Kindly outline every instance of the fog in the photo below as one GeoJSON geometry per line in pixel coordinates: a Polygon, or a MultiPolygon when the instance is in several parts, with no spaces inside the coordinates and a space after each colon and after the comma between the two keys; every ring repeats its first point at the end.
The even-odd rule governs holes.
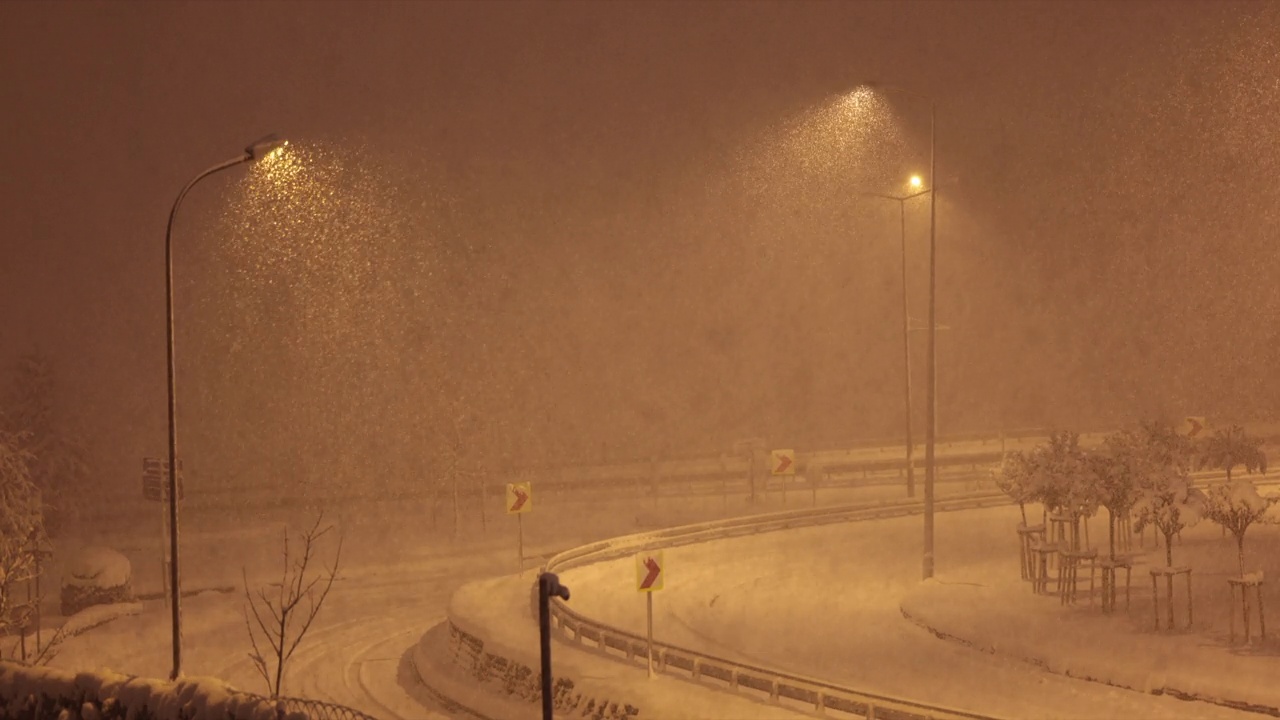
{"type": "MultiPolygon", "coordinates": [[[[272,130],[290,139],[282,154],[202,181],[178,215],[174,249],[179,454],[203,490],[255,487],[277,497],[343,492],[375,498],[444,490],[460,475],[489,483],[578,465],[720,456],[746,437],[805,452],[903,436],[903,258],[912,326],[927,322],[931,196],[906,200],[901,238],[898,203],[874,195],[909,195],[911,174],[936,193],[937,431],[943,437],[1047,428],[1092,431],[1187,414],[1244,423],[1274,418],[1280,297],[1271,287],[1278,261],[1280,6],[1265,3],[871,2],[642,4],[15,4],[0,11],[0,303],[0,363],[40,351],[55,372],[58,401],[84,437],[95,493],[134,498],[140,458],[165,453],[164,222],[175,194],[192,175],[272,130]],[[937,177],[930,177],[930,103],[936,103],[937,177]]],[[[927,332],[911,332],[912,425],[918,441],[925,432],[927,332]]]]}

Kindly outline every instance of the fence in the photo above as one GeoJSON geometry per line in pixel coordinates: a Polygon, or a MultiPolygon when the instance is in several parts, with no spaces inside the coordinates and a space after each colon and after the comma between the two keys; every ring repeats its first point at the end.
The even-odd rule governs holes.
{"type": "Polygon", "coordinates": [[[275,705],[278,717],[282,720],[377,720],[379,719],[349,707],[323,701],[289,697],[271,698],[254,693],[241,692],[241,694],[275,705]]]}

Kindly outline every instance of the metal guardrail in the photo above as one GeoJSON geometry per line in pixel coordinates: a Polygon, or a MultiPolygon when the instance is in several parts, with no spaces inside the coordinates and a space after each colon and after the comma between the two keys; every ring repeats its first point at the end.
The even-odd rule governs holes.
{"type": "MultiPolygon", "coordinates": [[[[775,703],[785,700],[805,705],[821,716],[831,711],[867,718],[896,718],[902,720],[992,720],[990,716],[866,692],[822,680],[743,663],[654,640],[655,671],[670,674],[678,670],[680,676],[775,703]]],[[[914,500],[879,504],[793,511],[704,523],[617,538],[569,550],[549,559],[544,571],[555,572],[631,555],[644,550],[673,547],[738,536],[826,524],[888,518],[922,512],[922,505],[914,500]]],[[[581,646],[590,640],[602,655],[632,664],[646,661],[649,645],[645,637],[581,615],[557,598],[551,602],[552,627],[564,640],[581,646]]],[[[1003,494],[985,494],[938,500],[934,506],[940,511],[971,509],[1010,502],[1003,494]]]]}

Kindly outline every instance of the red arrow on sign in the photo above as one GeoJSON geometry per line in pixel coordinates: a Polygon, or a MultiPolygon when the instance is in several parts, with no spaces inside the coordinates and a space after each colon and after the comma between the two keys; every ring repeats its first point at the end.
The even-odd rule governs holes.
{"type": "Polygon", "coordinates": [[[653,558],[651,557],[645,559],[644,564],[647,570],[647,574],[640,584],[642,590],[651,588],[661,572],[661,568],[653,558]]]}
{"type": "Polygon", "coordinates": [[[780,474],[786,471],[792,462],[791,457],[784,455],[780,456],[778,464],[774,471],[775,474],[780,474]]]}
{"type": "Polygon", "coordinates": [[[1192,417],[1185,418],[1191,427],[1188,433],[1188,437],[1195,437],[1203,428],[1202,424],[1192,417]]]}
{"type": "Polygon", "coordinates": [[[510,512],[518,512],[528,499],[528,494],[518,487],[512,487],[512,493],[516,496],[516,500],[510,509],[510,512]]]}

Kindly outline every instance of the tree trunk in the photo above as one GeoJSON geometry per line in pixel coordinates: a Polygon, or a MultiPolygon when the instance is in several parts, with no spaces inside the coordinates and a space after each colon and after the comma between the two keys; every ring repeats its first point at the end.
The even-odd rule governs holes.
{"type": "Polygon", "coordinates": [[[1109,545],[1109,559],[1114,562],[1115,558],[1115,545],[1116,537],[1115,533],[1116,529],[1116,513],[1108,507],[1109,545]]]}
{"type": "Polygon", "coordinates": [[[1163,532],[1165,539],[1166,559],[1168,568],[1173,566],[1172,559],[1172,541],[1174,533],[1170,531],[1163,532]]]}
{"type": "Polygon", "coordinates": [[[1020,501],[1019,503],[1019,507],[1022,519],[1022,523],[1025,527],[1027,524],[1027,520],[1025,508],[1025,504],[1020,501]]]}
{"type": "Polygon", "coordinates": [[[459,536],[460,528],[459,488],[458,487],[458,474],[456,469],[452,472],[451,485],[451,490],[453,517],[453,536],[455,539],[459,536]]]}
{"type": "Polygon", "coordinates": [[[1242,580],[1245,574],[1244,552],[1243,547],[1244,537],[1244,533],[1235,534],[1235,538],[1237,543],[1239,569],[1242,580]]]}

